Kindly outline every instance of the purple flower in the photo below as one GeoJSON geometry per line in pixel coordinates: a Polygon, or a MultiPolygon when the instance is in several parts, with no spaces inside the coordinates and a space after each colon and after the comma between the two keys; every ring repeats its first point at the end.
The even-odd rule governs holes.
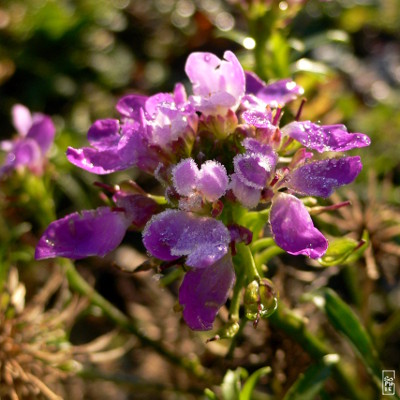
{"type": "Polygon", "coordinates": [[[291,194],[279,193],[273,198],[269,220],[276,244],[290,254],[297,255],[301,254],[314,258],[321,257],[326,251],[329,243],[319,230],[314,227],[312,220],[306,208],[301,201],[291,194]]]}
{"type": "Polygon", "coordinates": [[[0,169],[0,176],[22,166],[26,166],[34,173],[41,174],[43,170],[43,165],[45,161],[45,156],[53,142],[55,134],[55,127],[50,117],[40,113],[35,113],[31,114],[29,110],[23,105],[17,104],[12,109],[13,123],[18,133],[18,137],[10,142],[9,140],[0,142],[0,148],[8,153],[4,164],[0,169]]]}
{"type": "Polygon", "coordinates": [[[75,165],[96,174],[106,174],[136,166],[146,172],[153,174],[160,163],[166,165],[172,163],[176,157],[189,151],[193,143],[198,119],[193,107],[186,100],[186,95],[182,85],[178,84],[173,94],[165,93],[160,93],[150,97],[132,95],[122,98],[117,105],[117,109],[122,115],[121,121],[113,119],[98,120],[89,128],[88,139],[92,147],[85,147],[80,149],[68,148],[67,153],[68,160],[75,165]]]}
{"type": "Polygon", "coordinates": [[[211,53],[204,53],[200,52],[190,54],[186,62],[185,71],[191,81],[193,89],[193,94],[190,98],[190,102],[194,105],[195,109],[205,115],[226,115],[228,110],[236,111],[245,92],[245,77],[243,69],[236,57],[231,51],[225,51],[223,61],[211,53]]]}
{"type": "Polygon", "coordinates": [[[223,223],[214,219],[205,217],[199,217],[187,212],[171,209],[154,216],[147,224],[143,232],[143,242],[146,248],[153,256],[166,261],[173,261],[185,256],[187,265],[194,268],[186,273],[180,289],[179,299],[184,308],[183,315],[185,320],[191,329],[200,330],[207,330],[212,328],[212,324],[219,309],[226,301],[235,278],[231,257],[228,251],[231,238],[228,230],[223,223]]]}
{"type": "Polygon", "coordinates": [[[299,122],[295,121],[282,128],[282,133],[298,141],[306,147],[311,149],[316,150],[320,153],[330,151],[340,152],[363,147],[369,146],[371,142],[367,135],[360,133],[349,133],[344,125],[329,125],[321,126],[308,121],[299,122]]]}

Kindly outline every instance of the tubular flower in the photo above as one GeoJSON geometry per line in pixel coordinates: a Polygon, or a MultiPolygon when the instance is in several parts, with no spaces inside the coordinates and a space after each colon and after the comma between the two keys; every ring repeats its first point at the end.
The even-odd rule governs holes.
{"type": "Polygon", "coordinates": [[[130,226],[143,231],[143,244],[150,255],[169,264],[185,265],[185,274],[179,292],[179,301],[183,309],[183,317],[190,328],[197,330],[211,329],[218,311],[228,298],[235,281],[235,268],[244,259],[239,254],[252,240],[253,235],[251,218],[258,214],[264,223],[269,223],[275,243],[290,254],[319,258],[327,251],[328,241],[314,225],[308,210],[299,196],[327,197],[337,188],[352,182],[360,173],[362,166],[359,156],[314,158],[314,152],[341,152],[369,145],[369,137],[360,133],[349,133],[343,125],[318,125],[308,121],[295,121],[279,128],[281,108],[304,93],[303,89],[290,79],[265,84],[253,73],[244,71],[235,55],[227,50],[222,60],[210,53],[193,53],[187,59],[185,70],[193,89],[187,96],[182,84],[176,84],[173,93],[159,93],[152,96],[130,95],[123,97],[116,106],[121,118],[96,121],[88,131],[90,147],[67,150],[68,161],[95,174],[107,174],[134,166],[156,178],[165,188],[165,198],[157,203],[143,191],[129,193],[119,190],[113,194],[114,208],[105,207],[72,214],[50,224],[39,242],[36,252],[37,258],[62,256],[72,258],[106,254],[118,246],[130,226]],[[269,212],[269,221],[265,219],[263,211],[269,212]],[[262,212],[247,212],[257,207],[262,212]]]}
{"type": "Polygon", "coordinates": [[[19,135],[13,140],[0,141],[0,149],[7,152],[6,158],[4,163],[0,170],[0,176],[13,170],[24,166],[28,168],[33,172],[37,174],[42,174],[45,161],[45,157],[53,142],[55,134],[55,127],[50,117],[40,113],[31,113],[25,106],[17,104],[12,107],[12,114],[13,124],[19,135]]]}

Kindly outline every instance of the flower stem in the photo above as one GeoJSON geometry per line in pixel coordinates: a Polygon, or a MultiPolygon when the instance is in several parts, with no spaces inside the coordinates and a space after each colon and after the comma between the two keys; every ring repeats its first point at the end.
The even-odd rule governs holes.
{"type": "Polygon", "coordinates": [[[129,318],[103,297],[92,287],[86,282],[75,268],[72,262],[68,260],[60,260],[65,269],[66,275],[70,285],[76,292],[87,297],[93,305],[99,306],[105,315],[117,325],[123,329],[137,337],[143,345],[153,348],[159,354],[172,363],[180,367],[201,380],[207,380],[212,379],[202,366],[186,358],[178,356],[168,349],[163,346],[160,342],[153,340],[140,330],[135,321],[129,318]]]}

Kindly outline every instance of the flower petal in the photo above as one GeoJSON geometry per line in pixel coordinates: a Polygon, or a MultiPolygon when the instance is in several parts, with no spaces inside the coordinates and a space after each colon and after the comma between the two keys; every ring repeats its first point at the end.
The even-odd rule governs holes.
{"type": "Polygon", "coordinates": [[[308,121],[304,121],[300,122],[294,121],[283,128],[281,133],[285,134],[298,141],[306,147],[316,150],[320,153],[330,151],[347,151],[355,148],[359,148],[369,146],[371,142],[367,135],[360,133],[349,133],[344,125],[331,125],[321,126],[308,121]]]}
{"type": "Polygon", "coordinates": [[[182,211],[169,209],[152,217],[152,218],[147,224],[143,232],[143,242],[147,250],[154,256],[163,260],[168,261],[177,259],[183,256],[188,256],[186,263],[190,266],[200,268],[208,267],[226,254],[228,250],[228,246],[230,239],[229,232],[222,222],[206,217],[198,217],[190,213],[182,211]]]}
{"type": "Polygon", "coordinates": [[[231,178],[230,188],[231,188],[233,193],[238,200],[242,204],[246,207],[251,208],[249,209],[256,207],[260,201],[261,195],[261,189],[258,189],[248,186],[240,179],[236,173],[235,173],[230,176],[231,178]]]}
{"type": "Polygon", "coordinates": [[[306,208],[300,200],[290,194],[280,193],[273,198],[270,214],[270,223],[274,239],[277,245],[290,254],[297,255],[301,254],[314,258],[320,257],[326,252],[328,245],[328,241],[319,230],[314,227],[312,220],[306,208]]]}
{"type": "Polygon", "coordinates": [[[69,215],[50,224],[40,239],[36,248],[35,259],[42,259],[58,257],[64,257],[74,259],[79,259],[94,255],[101,256],[105,255],[117,247],[121,242],[130,223],[124,213],[110,210],[108,207],[101,207],[95,210],[84,210],[81,214],[76,212],[69,215]]]}
{"type": "Polygon", "coordinates": [[[336,159],[327,159],[308,163],[301,166],[289,173],[284,184],[288,188],[300,194],[313,196],[328,197],[332,194],[335,189],[339,187],[353,182],[361,171],[362,167],[360,156],[347,157],[336,159]]]}
{"type": "Polygon", "coordinates": [[[198,189],[206,199],[208,201],[213,202],[215,201],[224,195],[227,189],[229,181],[226,169],[223,165],[218,162],[211,160],[207,160],[201,167],[200,171],[198,175],[198,180],[197,187],[198,189]]]}
{"type": "Polygon", "coordinates": [[[187,272],[184,278],[179,291],[179,302],[184,307],[183,312],[183,316],[185,321],[192,330],[208,330],[212,329],[213,323],[220,307],[226,303],[230,291],[235,281],[235,275],[231,255],[227,254],[217,262],[207,268],[195,269],[187,272]]]}
{"type": "Polygon", "coordinates": [[[116,110],[124,117],[130,118],[134,120],[140,120],[140,109],[144,107],[145,103],[148,98],[147,96],[139,95],[128,95],[121,98],[118,102],[116,106],[116,110]]]}
{"type": "Polygon", "coordinates": [[[300,95],[304,94],[304,89],[293,81],[289,79],[280,80],[267,85],[255,74],[253,72],[245,71],[246,79],[246,94],[252,94],[256,96],[265,103],[274,107],[282,106],[291,101],[296,99],[300,95]]]}
{"type": "Polygon", "coordinates": [[[169,261],[175,260],[181,257],[184,254],[173,254],[172,250],[180,238],[183,232],[191,226],[191,219],[189,219],[187,213],[177,210],[169,209],[165,211],[153,216],[146,225],[143,231],[143,243],[146,248],[153,256],[162,260],[169,261]]]}
{"type": "Polygon", "coordinates": [[[50,117],[44,114],[34,113],[32,120],[32,124],[28,132],[26,137],[34,140],[38,143],[43,155],[48,151],[53,143],[55,134],[55,127],[50,117]]]}
{"type": "Polygon", "coordinates": [[[235,156],[233,160],[235,173],[245,185],[257,189],[262,189],[266,186],[267,182],[271,176],[274,166],[272,159],[260,153],[252,153],[239,154],[235,156]]]}
{"type": "Polygon", "coordinates": [[[117,146],[119,141],[121,137],[119,133],[119,121],[115,119],[104,119],[102,120],[98,120],[89,128],[87,137],[90,144],[99,150],[105,150],[117,146]]]}
{"type": "Polygon", "coordinates": [[[197,179],[199,172],[199,170],[194,160],[190,158],[181,161],[173,168],[172,173],[173,184],[175,189],[177,193],[183,196],[188,196],[193,193],[196,187],[197,183],[197,179]]]}
{"type": "Polygon", "coordinates": [[[97,150],[93,148],[87,147],[76,149],[69,147],[66,152],[67,158],[71,163],[85,170],[98,175],[107,174],[117,171],[127,169],[130,165],[125,164],[121,159],[116,148],[108,150],[97,150]]]}
{"type": "Polygon", "coordinates": [[[200,111],[207,115],[214,115],[218,114],[225,115],[228,109],[236,110],[245,91],[245,79],[242,67],[234,54],[227,50],[224,54],[224,60],[220,60],[218,57],[211,53],[196,52],[189,55],[186,63],[185,70],[193,86],[193,90],[194,96],[191,96],[190,100],[195,106],[197,111],[200,111]]]}
{"type": "Polygon", "coordinates": [[[12,116],[13,124],[15,128],[21,137],[25,137],[29,130],[32,124],[32,117],[30,112],[28,108],[21,104],[17,104],[12,107],[12,112],[11,110],[12,116]]]}
{"type": "Polygon", "coordinates": [[[152,199],[146,196],[139,194],[129,194],[119,191],[112,197],[118,207],[123,208],[127,218],[136,229],[143,229],[146,224],[150,219],[154,215],[159,212],[160,206],[152,199]]]}

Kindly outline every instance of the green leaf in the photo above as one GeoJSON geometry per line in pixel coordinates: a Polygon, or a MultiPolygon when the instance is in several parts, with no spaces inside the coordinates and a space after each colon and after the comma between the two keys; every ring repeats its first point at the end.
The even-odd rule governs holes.
{"type": "Polygon", "coordinates": [[[211,389],[207,388],[204,391],[205,398],[208,400],[218,400],[217,396],[216,395],[211,389]]]}
{"type": "Polygon", "coordinates": [[[365,230],[361,241],[357,241],[348,237],[338,238],[330,242],[329,246],[326,252],[323,257],[319,259],[320,265],[327,267],[341,264],[342,265],[350,264],[354,262],[361,257],[364,252],[369,244],[369,239],[368,234],[365,230]]]}
{"type": "Polygon", "coordinates": [[[310,298],[320,308],[324,311],[333,327],[345,336],[358,354],[372,377],[376,385],[380,388],[381,384],[381,365],[374,345],[369,335],[352,309],[332,290],[328,288],[324,288],[305,296],[310,298]]]}
{"type": "Polygon", "coordinates": [[[262,376],[266,375],[271,372],[271,367],[267,366],[259,369],[256,371],[247,379],[239,396],[239,400],[252,400],[253,396],[253,391],[258,381],[262,376]]]}
{"type": "Polygon", "coordinates": [[[321,390],[326,380],[330,376],[332,365],[339,361],[339,356],[336,354],[329,354],[324,356],[320,362],[312,365],[302,374],[300,376],[285,395],[284,400],[312,400],[321,390]]]}
{"type": "Polygon", "coordinates": [[[228,370],[225,376],[221,385],[222,394],[224,400],[239,400],[240,393],[241,389],[241,379],[247,377],[247,371],[244,369],[239,367],[234,371],[228,370]]]}

